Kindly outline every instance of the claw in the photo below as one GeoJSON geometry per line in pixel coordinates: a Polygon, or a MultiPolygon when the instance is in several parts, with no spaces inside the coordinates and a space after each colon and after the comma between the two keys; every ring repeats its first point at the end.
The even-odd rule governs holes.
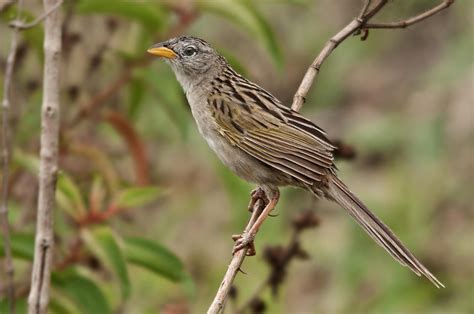
{"type": "Polygon", "coordinates": [[[233,235],[232,238],[236,243],[235,243],[232,254],[234,254],[242,249],[246,247],[248,247],[248,249],[246,253],[247,256],[252,256],[256,255],[256,252],[254,244],[254,236],[253,236],[249,234],[245,234],[241,235],[233,235]]]}
{"type": "Polygon", "coordinates": [[[252,190],[251,195],[250,193],[251,197],[248,207],[249,212],[253,212],[253,209],[256,202],[257,202],[260,198],[263,202],[265,206],[267,203],[266,196],[263,190],[259,187],[255,188],[257,189],[252,190]]]}

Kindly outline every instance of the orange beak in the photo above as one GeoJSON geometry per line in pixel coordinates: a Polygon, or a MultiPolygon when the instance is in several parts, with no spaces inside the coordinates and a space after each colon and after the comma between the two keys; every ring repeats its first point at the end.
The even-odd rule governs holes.
{"type": "Polygon", "coordinates": [[[174,51],[168,48],[164,47],[153,47],[147,50],[147,52],[151,54],[155,55],[159,57],[162,57],[170,59],[174,59],[177,55],[174,51]]]}

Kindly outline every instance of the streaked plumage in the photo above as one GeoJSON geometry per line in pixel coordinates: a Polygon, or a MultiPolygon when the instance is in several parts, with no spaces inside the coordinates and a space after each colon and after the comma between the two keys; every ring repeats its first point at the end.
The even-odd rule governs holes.
{"type": "MultiPolygon", "coordinates": [[[[350,214],[374,240],[403,265],[407,266],[418,275],[425,275],[437,288],[444,285],[428,271],[399,240],[388,227],[377,218],[337,177],[333,154],[334,147],[328,139],[325,132],[305,117],[281,104],[279,100],[262,88],[236,73],[220,55],[203,40],[193,37],[181,36],[153,46],[149,52],[166,58],[185,92],[193,114],[200,132],[224,164],[241,177],[260,186],[274,207],[278,199],[278,187],[288,185],[304,188],[319,196],[334,201],[347,210],[350,214]]],[[[254,239],[250,235],[244,245],[254,239]]]]}

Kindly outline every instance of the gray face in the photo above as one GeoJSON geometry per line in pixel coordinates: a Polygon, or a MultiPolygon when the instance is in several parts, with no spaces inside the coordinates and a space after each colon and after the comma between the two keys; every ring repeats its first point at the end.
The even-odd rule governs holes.
{"type": "Polygon", "coordinates": [[[154,46],[155,47],[160,46],[171,49],[176,55],[175,57],[165,59],[172,67],[176,74],[191,76],[201,75],[207,73],[211,68],[216,66],[221,58],[215,50],[209,46],[209,44],[203,40],[198,38],[187,36],[180,36],[154,46]]]}

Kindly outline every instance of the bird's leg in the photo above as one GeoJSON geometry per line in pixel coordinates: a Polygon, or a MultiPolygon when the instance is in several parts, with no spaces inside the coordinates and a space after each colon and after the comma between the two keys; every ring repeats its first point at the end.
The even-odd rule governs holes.
{"type": "Polygon", "coordinates": [[[254,206],[255,204],[259,199],[262,200],[265,205],[266,205],[268,201],[266,196],[265,193],[261,187],[258,187],[251,191],[251,198],[248,206],[248,210],[251,212],[255,211],[254,210],[254,206]]]}
{"type": "MultiPolygon", "coordinates": [[[[233,236],[233,238],[236,242],[233,249],[233,254],[247,246],[249,246],[249,251],[248,249],[247,255],[255,255],[255,250],[253,240],[260,227],[271,211],[274,209],[278,202],[280,194],[277,191],[274,196],[270,198],[268,203],[255,221],[255,223],[249,228],[251,229],[246,228],[246,229],[242,234],[237,236],[233,236]]],[[[254,217],[255,210],[252,214],[251,222],[254,217]]],[[[249,224],[248,227],[251,225],[249,224]]]]}

